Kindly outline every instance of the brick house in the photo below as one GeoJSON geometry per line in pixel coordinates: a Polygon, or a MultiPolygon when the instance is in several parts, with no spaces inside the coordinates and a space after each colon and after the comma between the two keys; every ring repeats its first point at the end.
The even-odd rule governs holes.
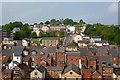
{"type": "Polygon", "coordinates": [[[102,75],[103,79],[111,79],[113,76],[113,71],[112,58],[108,56],[103,56],[101,57],[100,58],[100,63],[102,67],[102,75]]]}
{"type": "Polygon", "coordinates": [[[59,38],[57,37],[46,37],[42,38],[42,46],[54,46],[55,47],[59,45],[59,38]]]}
{"type": "Polygon", "coordinates": [[[37,80],[35,79],[44,80],[46,77],[46,68],[41,65],[40,66],[34,69],[30,74],[30,79],[34,79],[37,80]]]}
{"type": "Polygon", "coordinates": [[[61,76],[62,79],[66,79],[79,80],[82,78],[81,72],[80,68],[73,64],[71,64],[67,66],[66,65],[65,69],[63,69],[61,76]]]}
{"type": "Polygon", "coordinates": [[[56,62],[56,66],[64,67],[65,65],[65,48],[64,47],[60,47],[57,51],[56,56],[57,57],[56,60],[57,64],[56,62]]]}
{"type": "Polygon", "coordinates": [[[97,79],[102,80],[102,76],[100,72],[98,71],[94,71],[91,75],[92,80],[99,80],[97,79]]]}
{"type": "Polygon", "coordinates": [[[78,51],[78,47],[77,43],[73,42],[71,43],[69,43],[66,47],[66,51],[78,51]]]}
{"type": "Polygon", "coordinates": [[[66,65],[75,64],[73,65],[79,66],[80,64],[79,65],[80,61],[80,53],[78,52],[66,52],[66,65]]]}
{"type": "Polygon", "coordinates": [[[119,64],[119,57],[118,50],[115,48],[116,49],[112,48],[108,50],[110,51],[109,52],[112,56],[112,62],[114,67],[118,66],[119,64]]]}
{"type": "Polygon", "coordinates": [[[88,68],[92,69],[96,69],[97,62],[98,58],[97,56],[90,56],[92,57],[88,57],[88,68]]]}
{"type": "Polygon", "coordinates": [[[13,73],[12,69],[4,69],[3,73],[2,71],[2,76],[0,76],[4,79],[11,80],[12,78],[12,73],[13,73]]]}
{"type": "Polygon", "coordinates": [[[58,79],[60,78],[60,75],[63,69],[62,67],[56,66],[49,66],[45,68],[47,69],[47,78],[51,78],[58,79]]]}
{"type": "Polygon", "coordinates": [[[82,66],[82,79],[86,80],[90,80],[91,76],[91,70],[90,69],[85,67],[86,66],[82,66]]]}

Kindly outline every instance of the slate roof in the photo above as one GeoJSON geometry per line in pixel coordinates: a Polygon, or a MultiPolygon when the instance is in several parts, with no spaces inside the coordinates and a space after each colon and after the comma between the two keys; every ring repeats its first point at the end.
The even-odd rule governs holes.
{"type": "Polygon", "coordinates": [[[81,56],[87,56],[88,49],[86,48],[79,48],[79,49],[81,56]]]}
{"type": "Polygon", "coordinates": [[[59,38],[57,37],[43,37],[42,40],[59,40],[59,38]]]}
{"type": "Polygon", "coordinates": [[[6,74],[11,74],[12,73],[12,69],[5,69],[3,72],[6,74]]]}
{"type": "Polygon", "coordinates": [[[70,43],[66,46],[69,47],[69,46],[72,47],[78,47],[78,44],[74,42],[70,43]]]}
{"type": "Polygon", "coordinates": [[[56,51],[59,52],[65,52],[65,47],[61,47],[56,51]]]}
{"type": "Polygon", "coordinates": [[[120,75],[120,68],[114,68],[114,72],[116,75],[120,75]]]}
{"type": "Polygon", "coordinates": [[[88,48],[88,51],[91,51],[93,53],[97,53],[97,49],[95,48],[88,48]]]}
{"type": "Polygon", "coordinates": [[[43,49],[43,52],[46,54],[51,53],[55,53],[56,51],[56,47],[47,47],[43,49]]]}
{"type": "Polygon", "coordinates": [[[79,40],[78,43],[88,43],[84,40],[79,40]]]}
{"type": "Polygon", "coordinates": [[[118,57],[118,53],[117,49],[109,49],[109,54],[113,55],[111,56],[114,57],[118,57]]]}
{"type": "Polygon", "coordinates": [[[98,60],[98,56],[91,56],[87,58],[89,59],[87,60],[98,60]]]}
{"type": "Polygon", "coordinates": [[[80,70],[79,67],[75,66],[77,65],[72,64],[68,65],[63,71],[63,74],[67,73],[68,71],[72,70],[78,74],[80,74],[80,70]]]}
{"type": "Polygon", "coordinates": [[[46,71],[62,71],[64,69],[62,67],[56,66],[49,66],[45,68],[48,70],[46,71]]]}
{"type": "Polygon", "coordinates": [[[113,67],[112,60],[113,59],[109,56],[103,56],[99,58],[101,59],[100,60],[101,64],[104,63],[102,66],[105,67],[113,67]]]}
{"type": "Polygon", "coordinates": [[[108,54],[108,49],[107,49],[103,47],[99,47],[98,49],[97,47],[97,53],[108,54]]]}
{"type": "Polygon", "coordinates": [[[104,43],[101,41],[95,41],[95,43],[104,43]]]}
{"type": "Polygon", "coordinates": [[[14,55],[17,56],[21,56],[24,49],[24,47],[17,47],[15,48],[14,49],[14,55]]]}
{"type": "Polygon", "coordinates": [[[3,61],[3,63],[7,62],[9,58],[13,53],[13,49],[5,49],[7,50],[2,50],[2,55],[5,55],[6,57],[3,61]]]}
{"type": "Polygon", "coordinates": [[[66,55],[71,56],[80,56],[80,52],[76,52],[72,51],[74,52],[66,52],[66,55]]]}
{"type": "Polygon", "coordinates": [[[99,36],[91,36],[91,38],[102,38],[99,36]]]}
{"type": "Polygon", "coordinates": [[[43,66],[41,65],[36,69],[41,72],[41,73],[46,72],[46,68],[43,66]]]}
{"type": "Polygon", "coordinates": [[[18,65],[17,66],[21,69],[25,69],[26,66],[27,68],[27,65],[23,63],[22,63],[18,65]]]}

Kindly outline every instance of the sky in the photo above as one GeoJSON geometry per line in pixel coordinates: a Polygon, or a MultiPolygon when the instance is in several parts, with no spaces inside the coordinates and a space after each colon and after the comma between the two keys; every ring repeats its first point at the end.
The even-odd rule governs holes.
{"type": "Polygon", "coordinates": [[[1,24],[6,24],[10,22],[18,21],[22,21],[24,23],[32,24],[37,23],[44,22],[51,19],[61,19],[70,18],[74,20],[75,21],[80,21],[78,20],[82,19],[87,23],[93,24],[97,23],[108,24],[106,25],[118,24],[118,3],[116,2],[2,2],[2,17],[1,16],[0,18],[2,18],[2,22],[1,24]]]}

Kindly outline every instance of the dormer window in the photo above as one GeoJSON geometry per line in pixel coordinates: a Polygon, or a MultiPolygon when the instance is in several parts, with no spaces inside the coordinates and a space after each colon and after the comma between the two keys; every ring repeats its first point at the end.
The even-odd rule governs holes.
{"type": "Polygon", "coordinates": [[[44,55],[44,53],[42,52],[39,53],[42,55],[44,55]]]}
{"type": "Polygon", "coordinates": [[[70,72],[70,74],[73,74],[73,72],[70,72]]]}
{"type": "Polygon", "coordinates": [[[32,51],[33,56],[34,55],[38,53],[36,51],[32,51]]]}
{"type": "Polygon", "coordinates": [[[23,53],[25,56],[28,55],[28,51],[26,49],[23,53]]]}

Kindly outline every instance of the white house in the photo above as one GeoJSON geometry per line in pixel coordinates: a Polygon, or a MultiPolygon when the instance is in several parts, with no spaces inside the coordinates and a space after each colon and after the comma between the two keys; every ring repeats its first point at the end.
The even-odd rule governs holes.
{"type": "Polygon", "coordinates": [[[90,40],[91,43],[95,43],[95,41],[101,41],[101,37],[99,36],[92,36],[90,40]]]}
{"type": "Polygon", "coordinates": [[[73,32],[74,34],[75,30],[75,26],[69,26],[69,24],[66,28],[66,31],[73,32]]]}
{"type": "Polygon", "coordinates": [[[21,63],[22,61],[22,53],[24,49],[25,48],[20,47],[22,48],[15,48],[13,54],[11,63],[9,65],[9,69],[11,69],[15,67],[16,65],[16,63],[21,63]]]}
{"type": "Polygon", "coordinates": [[[30,46],[30,41],[27,39],[23,39],[22,42],[22,46],[26,47],[24,46],[30,46]]]}
{"type": "Polygon", "coordinates": [[[15,33],[21,30],[20,29],[20,28],[15,27],[12,32],[15,33]]]}
{"type": "Polygon", "coordinates": [[[101,41],[103,42],[102,45],[104,46],[108,46],[109,45],[108,41],[101,41]]]}
{"type": "Polygon", "coordinates": [[[86,25],[85,24],[82,28],[81,26],[81,32],[84,32],[86,28],[86,25]]]}
{"type": "Polygon", "coordinates": [[[102,46],[103,42],[101,41],[95,41],[94,45],[98,46],[102,46]]]}
{"type": "Polygon", "coordinates": [[[42,29],[42,31],[46,32],[50,30],[51,29],[47,26],[43,26],[42,29]]]}
{"type": "Polygon", "coordinates": [[[85,39],[89,40],[91,38],[88,36],[82,36],[83,39],[85,39]]]}
{"type": "Polygon", "coordinates": [[[77,43],[78,43],[78,41],[82,40],[82,36],[77,34],[74,34],[72,37],[73,41],[77,43]]]}
{"type": "Polygon", "coordinates": [[[41,29],[39,25],[34,25],[32,33],[33,32],[34,32],[38,35],[36,36],[39,36],[39,34],[41,31],[41,29]]]}

